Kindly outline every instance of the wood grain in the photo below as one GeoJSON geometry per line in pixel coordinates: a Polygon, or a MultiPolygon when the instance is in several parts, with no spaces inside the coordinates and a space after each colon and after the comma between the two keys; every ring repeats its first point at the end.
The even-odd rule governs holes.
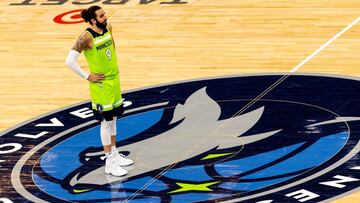
{"type": "MultiPolygon", "coordinates": [[[[289,1],[241,0],[188,0],[188,4],[176,5],[162,5],[155,3],[140,6],[136,0],[123,5],[102,5],[113,27],[121,76],[121,85],[123,90],[176,81],[204,77],[251,73],[276,72],[287,72],[360,15],[360,2],[356,0],[295,0],[289,1]]],[[[72,5],[70,1],[63,5],[53,6],[39,5],[41,1],[35,1],[38,5],[28,6],[10,6],[9,4],[17,1],[6,0],[0,3],[0,71],[0,132],[31,118],[79,102],[89,99],[89,90],[87,82],[69,70],[64,63],[65,57],[79,35],[86,27],[86,23],[66,25],[53,23],[53,18],[57,15],[68,11],[88,7],[72,5]]],[[[319,54],[299,69],[299,72],[326,73],[356,76],[360,76],[360,25],[356,25],[319,54]]],[[[359,202],[360,194],[356,193],[336,202],[359,202]]],[[[83,55],[78,62],[87,70],[83,55]]]]}

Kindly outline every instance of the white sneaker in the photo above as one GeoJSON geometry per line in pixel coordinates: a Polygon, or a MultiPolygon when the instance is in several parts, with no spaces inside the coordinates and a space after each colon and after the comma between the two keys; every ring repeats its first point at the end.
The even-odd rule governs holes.
{"type": "Polygon", "coordinates": [[[119,165],[122,166],[128,166],[134,163],[133,160],[125,158],[125,156],[119,153],[118,150],[115,150],[110,153],[114,156],[114,157],[119,165]]]}
{"type": "Polygon", "coordinates": [[[105,165],[105,172],[106,174],[110,174],[114,176],[123,176],[127,174],[128,172],[120,166],[114,156],[110,155],[110,156],[106,158],[105,165]]]}

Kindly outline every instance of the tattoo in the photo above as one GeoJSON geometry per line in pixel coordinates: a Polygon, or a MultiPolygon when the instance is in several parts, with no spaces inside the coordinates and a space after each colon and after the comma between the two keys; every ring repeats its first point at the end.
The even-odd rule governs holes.
{"type": "Polygon", "coordinates": [[[90,38],[86,35],[88,34],[84,33],[80,35],[72,49],[80,53],[84,50],[90,47],[89,43],[90,45],[90,38]]]}

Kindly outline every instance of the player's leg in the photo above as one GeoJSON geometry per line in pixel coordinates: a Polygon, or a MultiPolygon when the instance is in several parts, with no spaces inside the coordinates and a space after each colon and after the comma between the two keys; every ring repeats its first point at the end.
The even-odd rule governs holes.
{"type": "Polygon", "coordinates": [[[111,152],[111,125],[112,121],[106,121],[105,118],[102,122],[101,120],[100,129],[100,134],[101,140],[103,147],[105,155],[108,156],[111,152]]]}
{"type": "Polygon", "coordinates": [[[105,167],[105,173],[110,174],[116,176],[122,176],[128,173],[127,172],[127,171],[121,167],[121,166],[118,162],[118,158],[115,153],[112,152],[112,147],[111,149],[112,143],[112,136],[114,128],[113,124],[113,120],[111,118],[111,113],[109,112],[103,112],[104,118],[104,119],[101,123],[101,138],[104,150],[106,156],[105,167]]]}
{"type": "Polygon", "coordinates": [[[133,164],[133,161],[127,158],[125,158],[125,156],[119,153],[116,147],[116,141],[117,129],[116,124],[117,116],[119,116],[124,112],[123,107],[123,105],[120,106],[114,109],[113,110],[114,115],[117,115],[113,117],[111,129],[111,153],[116,157],[117,161],[120,166],[127,166],[133,164]]]}
{"type": "Polygon", "coordinates": [[[113,111],[113,105],[112,107],[114,97],[112,91],[112,82],[107,80],[103,80],[102,85],[95,84],[91,84],[90,86],[92,102],[94,113],[98,119],[101,123],[100,128],[100,134],[101,140],[104,150],[106,156],[105,167],[105,173],[114,175],[115,176],[124,176],[128,172],[120,166],[116,158],[111,151],[111,141],[113,126],[113,114],[112,109],[113,111]]]}
{"type": "Polygon", "coordinates": [[[111,149],[113,152],[116,148],[116,139],[117,131],[117,127],[116,123],[117,117],[113,117],[111,128],[111,149]]]}

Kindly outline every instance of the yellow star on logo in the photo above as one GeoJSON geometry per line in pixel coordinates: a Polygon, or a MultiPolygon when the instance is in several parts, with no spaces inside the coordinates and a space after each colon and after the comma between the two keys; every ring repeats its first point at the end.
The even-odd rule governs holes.
{"type": "Polygon", "coordinates": [[[212,159],[216,158],[230,155],[234,154],[236,153],[222,153],[218,154],[210,154],[200,160],[205,160],[212,159]]]}
{"type": "Polygon", "coordinates": [[[221,181],[215,181],[217,182],[204,183],[200,184],[196,184],[180,183],[176,183],[177,185],[181,187],[181,188],[178,189],[173,191],[169,192],[169,194],[182,192],[191,191],[213,191],[212,189],[208,188],[210,186],[218,183],[221,181]]]}

